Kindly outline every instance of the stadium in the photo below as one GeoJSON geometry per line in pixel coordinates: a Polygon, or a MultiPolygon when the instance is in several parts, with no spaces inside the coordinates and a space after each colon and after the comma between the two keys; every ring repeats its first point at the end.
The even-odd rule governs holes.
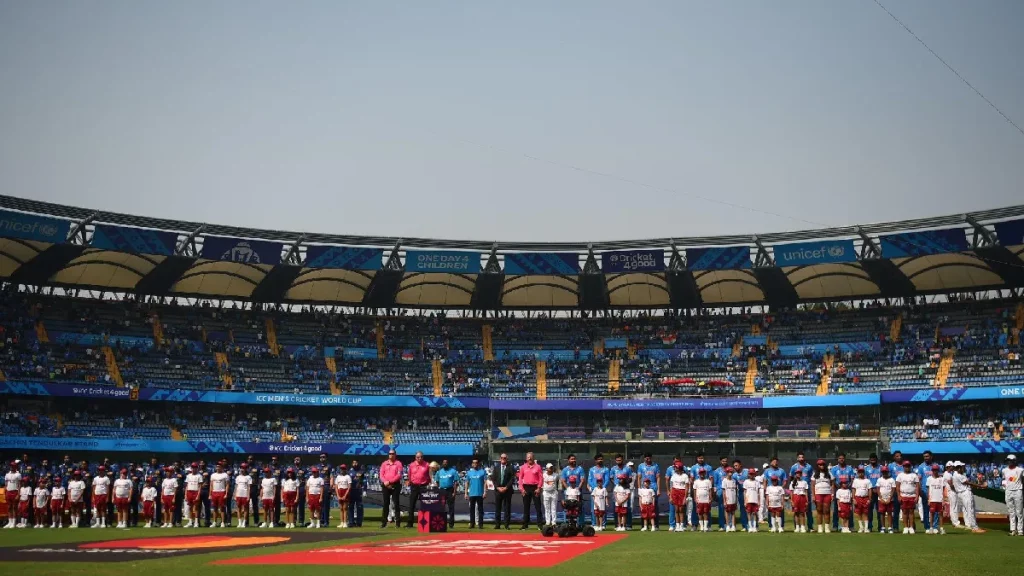
{"type": "MultiPolygon", "coordinates": [[[[230,571],[235,564],[275,572],[296,565],[315,571],[342,565],[353,574],[385,565],[400,573],[441,566],[586,571],[650,553],[741,571],[769,553],[795,574],[819,570],[810,557],[839,558],[838,575],[875,566],[874,556],[943,554],[942,569],[961,574],[975,566],[978,545],[995,564],[1014,561],[1002,485],[1009,455],[1024,452],[1024,370],[1020,357],[1024,310],[1024,206],[942,217],[801,232],[580,243],[481,242],[296,233],[164,220],[0,196],[0,342],[0,401],[4,402],[0,450],[21,484],[5,486],[4,504],[12,526],[21,522],[21,487],[66,487],[72,478],[91,480],[128,478],[123,520],[111,502],[77,520],[83,529],[103,518],[109,530],[30,529],[71,522],[65,512],[28,515],[24,528],[0,532],[0,562],[11,570],[33,561],[33,573],[104,572],[130,561],[160,569],[230,571]],[[869,535],[846,536],[836,510],[832,536],[793,534],[790,495],[782,508],[782,536],[753,534],[745,509],[735,521],[743,534],[724,534],[722,478],[789,480],[819,459],[832,469],[836,489],[866,467],[870,485],[869,535]],[[635,485],[621,508],[630,533],[560,538],[539,533],[540,491],[529,532],[513,530],[524,521],[527,457],[582,485],[580,525],[598,525],[592,488],[654,478],[659,534],[638,534],[643,519],[635,485]],[[975,512],[945,500],[945,538],[926,537],[928,509],[912,511],[919,536],[901,535],[879,535],[877,478],[902,472],[902,458],[924,479],[934,464],[958,469],[972,487],[982,527],[968,531],[975,512]],[[714,478],[709,535],[690,531],[703,525],[689,499],[678,531],[665,478],[677,460],[695,481],[714,478]],[[226,474],[229,495],[242,475],[264,471],[279,482],[267,508],[216,505],[213,475],[226,474]],[[507,466],[511,516],[495,515],[495,491],[486,489],[479,528],[470,510],[470,461],[502,484],[507,466]],[[177,478],[166,505],[172,528],[145,530],[145,483],[177,478]],[[414,529],[380,526],[388,492],[400,503],[399,525],[414,524],[408,503],[428,488],[455,500],[454,516],[424,495],[414,529]],[[360,513],[343,518],[331,488],[340,472],[357,479],[360,513]],[[298,518],[284,519],[282,490],[290,469],[298,479],[298,518]],[[329,478],[322,505],[309,507],[309,477],[329,478]],[[391,453],[407,467],[397,485],[389,483],[391,453]],[[189,477],[198,473],[195,513],[190,511],[189,477]],[[211,528],[211,513],[227,512],[227,528],[211,528]],[[252,511],[252,527],[237,527],[252,511]]],[[[560,495],[552,522],[567,522],[560,495]]]]}

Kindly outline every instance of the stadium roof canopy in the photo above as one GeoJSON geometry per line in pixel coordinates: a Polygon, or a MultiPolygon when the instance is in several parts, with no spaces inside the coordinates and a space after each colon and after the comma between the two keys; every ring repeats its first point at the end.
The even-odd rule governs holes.
{"type": "Polygon", "coordinates": [[[675,309],[766,304],[777,308],[807,302],[1024,288],[1024,205],[965,214],[830,229],[762,234],[575,243],[495,242],[334,235],[252,229],[109,213],[0,195],[0,280],[27,285],[133,292],[150,295],[391,308],[504,309],[675,309]]]}

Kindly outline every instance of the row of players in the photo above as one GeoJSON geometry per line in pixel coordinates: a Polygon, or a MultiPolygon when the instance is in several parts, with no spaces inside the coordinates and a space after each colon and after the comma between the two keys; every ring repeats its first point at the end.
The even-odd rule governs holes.
{"type": "Polygon", "coordinates": [[[186,469],[174,466],[152,466],[142,475],[132,475],[131,467],[100,465],[92,470],[87,466],[65,469],[66,479],[60,473],[22,472],[25,468],[21,462],[12,461],[4,483],[8,517],[5,528],[27,527],[30,523],[37,527],[63,527],[66,515],[72,528],[81,526],[106,527],[108,519],[116,519],[116,527],[122,528],[137,525],[140,511],[146,528],[155,523],[171,528],[184,520],[186,527],[200,527],[201,512],[205,513],[207,526],[224,527],[231,523],[233,506],[237,511],[238,527],[248,527],[250,516],[259,527],[294,526],[305,523],[304,514],[308,507],[312,521],[307,526],[315,528],[325,527],[330,508],[329,494],[334,496],[341,512],[341,528],[362,526],[362,502],[367,483],[366,475],[356,460],[350,468],[343,463],[330,473],[331,467],[325,464],[326,478],[318,466],[310,467],[307,479],[303,468],[268,466],[261,470],[244,462],[229,473],[228,463],[222,460],[209,473],[203,463],[193,463],[186,469]],[[261,509],[265,520],[258,522],[261,509]]]}
{"type": "MultiPolygon", "coordinates": [[[[568,466],[556,473],[550,464],[545,472],[542,496],[546,524],[555,524],[557,492],[561,487],[575,500],[575,490],[589,491],[595,529],[603,529],[608,492],[611,487],[619,529],[629,530],[632,519],[632,486],[637,481],[643,487],[636,491],[645,529],[657,529],[657,497],[668,491],[670,530],[710,530],[711,507],[717,504],[719,531],[735,531],[735,512],[739,508],[742,529],[756,530],[758,520],[771,520],[771,532],[782,532],[786,502],[792,510],[798,533],[817,526],[819,533],[835,530],[852,531],[854,516],[858,523],[858,532],[872,532],[876,513],[879,531],[891,533],[899,528],[900,517],[912,519],[915,508],[929,533],[942,534],[941,517],[945,511],[956,527],[963,515],[965,527],[977,531],[972,488],[981,487],[969,479],[964,462],[950,461],[944,466],[933,461],[932,452],[924,452],[924,461],[915,468],[897,451],[891,464],[881,466],[873,453],[867,465],[852,468],[840,453],[837,464],[829,468],[822,459],[812,467],[801,452],[789,472],[779,467],[775,458],[761,471],[743,468],[737,459],[730,468],[725,457],[714,471],[699,454],[695,465],[686,468],[678,458],[663,475],[648,453],[634,472],[631,462],[623,466],[621,456],[616,456],[616,466],[606,469],[599,454],[587,474],[571,455],[568,466]]],[[[1014,455],[1010,455],[1001,471],[1012,535],[1024,534],[1021,504],[1021,475],[1014,455]]],[[[913,533],[913,523],[904,522],[903,533],[913,533]]],[[[524,505],[530,513],[524,493],[524,505]]]]}

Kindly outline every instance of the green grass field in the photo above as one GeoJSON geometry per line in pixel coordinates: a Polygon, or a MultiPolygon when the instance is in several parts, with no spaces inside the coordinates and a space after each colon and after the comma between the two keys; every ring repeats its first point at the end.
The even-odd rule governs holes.
{"type": "MultiPolygon", "coordinates": [[[[662,576],[667,569],[694,570],[707,575],[757,573],[773,570],[776,574],[795,575],[863,576],[867,574],[907,571],[936,571],[942,575],[976,574],[983,570],[1019,566],[1023,538],[1011,538],[1004,525],[986,525],[987,534],[973,534],[958,529],[944,536],[925,535],[920,531],[914,536],[869,534],[745,534],[651,533],[631,532],[623,539],[556,566],[560,574],[571,576],[593,575],[611,567],[627,567],[630,574],[662,576]]],[[[397,576],[432,574],[480,573],[480,568],[317,566],[207,566],[214,560],[323,548],[336,543],[328,541],[122,562],[46,562],[44,557],[32,562],[0,562],[0,574],[18,574],[35,576],[82,575],[123,575],[126,570],[144,569],[177,574],[250,575],[284,576],[293,573],[335,575],[342,571],[347,576],[388,573],[397,576]]],[[[265,535],[270,530],[202,529],[156,529],[0,530],[0,547],[51,546],[87,541],[181,535],[265,535]]],[[[415,531],[390,529],[384,535],[342,540],[336,544],[347,544],[371,540],[416,536],[415,531]]],[[[501,574],[534,574],[543,569],[501,569],[501,574]]],[[[344,532],[376,532],[376,522],[370,521],[367,528],[344,532]]]]}

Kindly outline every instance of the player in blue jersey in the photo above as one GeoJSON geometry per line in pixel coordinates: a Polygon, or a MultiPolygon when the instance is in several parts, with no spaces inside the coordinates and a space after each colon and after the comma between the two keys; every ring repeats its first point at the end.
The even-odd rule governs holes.
{"type": "MultiPolygon", "coordinates": [[[[604,467],[603,455],[599,453],[595,455],[595,465],[588,471],[587,480],[587,486],[592,493],[595,488],[603,488],[605,492],[612,481],[610,472],[608,468],[604,467]]],[[[603,530],[605,525],[603,512],[599,518],[594,508],[592,510],[595,528],[603,530]]],[[[592,509],[594,502],[593,497],[592,500],[592,509]]]]}
{"type": "Polygon", "coordinates": [[[643,455],[643,461],[637,466],[637,472],[641,485],[654,490],[654,502],[653,507],[654,511],[653,526],[652,530],[657,530],[659,526],[658,513],[658,502],[661,491],[661,481],[660,468],[658,464],[652,462],[652,453],[648,452],[643,455]],[[645,479],[650,484],[645,484],[645,479]]]}
{"type": "MultiPolygon", "coordinates": [[[[788,477],[792,478],[796,475],[796,471],[800,470],[804,480],[809,482],[814,470],[813,466],[807,461],[803,451],[797,451],[797,462],[791,466],[788,477]]],[[[813,503],[810,498],[807,504],[807,508],[805,516],[807,529],[814,531],[814,520],[813,503]]]]}
{"type": "Polygon", "coordinates": [[[740,529],[745,531],[748,525],[746,508],[744,505],[744,499],[743,482],[748,478],[749,472],[743,467],[740,459],[733,460],[733,478],[736,482],[737,486],[737,497],[738,507],[740,514],[740,529]]]}
{"type": "MultiPolygon", "coordinates": [[[[615,465],[610,469],[611,475],[610,479],[612,487],[621,485],[623,479],[629,479],[629,486],[633,486],[634,476],[634,472],[630,466],[624,464],[624,458],[622,454],[615,455],[615,465]]],[[[632,529],[632,497],[625,504],[626,511],[625,524],[626,531],[632,529]]]]}
{"type": "MultiPolygon", "coordinates": [[[[690,475],[692,479],[699,478],[699,471],[703,469],[709,478],[712,472],[711,466],[706,463],[704,453],[698,453],[695,464],[690,468],[690,475]]],[[[687,504],[687,512],[686,517],[690,519],[690,529],[694,531],[699,524],[699,520],[692,496],[692,491],[688,497],[687,504]]]]}
{"type": "Polygon", "coordinates": [[[918,501],[917,506],[919,515],[926,528],[932,527],[931,516],[928,504],[928,495],[929,491],[926,480],[932,476],[932,465],[939,465],[940,477],[945,468],[941,465],[934,462],[933,453],[929,450],[925,450],[922,455],[924,461],[917,467],[916,472],[921,480],[921,496],[918,501]]]}
{"type": "MultiPolygon", "coordinates": [[[[894,479],[903,471],[902,463],[903,461],[902,451],[893,452],[891,461],[887,466],[890,472],[890,477],[894,479]]],[[[895,531],[900,529],[900,519],[901,509],[899,505],[894,505],[892,508],[892,520],[890,528],[891,530],[895,531]]]]}
{"type": "MultiPolygon", "coordinates": [[[[772,479],[777,478],[778,480],[777,486],[784,486],[789,477],[786,471],[779,467],[778,457],[772,457],[769,462],[769,467],[765,470],[763,474],[765,478],[765,488],[766,494],[768,486],[773,486],[772,479]]],[[[784,507],[779,512],[779,527],[784,528],[784,507]]]]}
{"type": "MultiPolygon", "coordinates": [[[[853,467],[846,462],[846,457],[844,453],[839,453],[837,465],[831,468],[830,472],[836,487],[844,485],[850,486],[855,476],[855,471],[853,467]]],[[[839,525],[838,502],[833,498],[832,505],[832,529],[839,532],[839,525]]],[[[849,529],[853,529],[853,517],[851,514],[847,520],[849,529]]]]}
{"type": "Polygon", "coordinates": [[[881,476],[881,472],[882,468],[879,464],[877,454],[871,453],[869,456],[869,462],[864,467],[866,478],[871,481],[872,490],[868,512],[868,532],[873,531],[875,515],[878,515],[878,523],[881,527],[881,516],[878,512],[878,496],[876,488],[878,480],[881,476]]]}
{"type": "Polygon", "coordinates": [[[725,531],[726,524],[725,519],[725,513],[722,489],[722,479],[725,478],[727,471],[732,469],[728,465],[728,458],[723,455],[720,459],[720,466],[713,471],[712,478],[715,490],[718,516],[718,521],[719,531],[725,531]]]}

